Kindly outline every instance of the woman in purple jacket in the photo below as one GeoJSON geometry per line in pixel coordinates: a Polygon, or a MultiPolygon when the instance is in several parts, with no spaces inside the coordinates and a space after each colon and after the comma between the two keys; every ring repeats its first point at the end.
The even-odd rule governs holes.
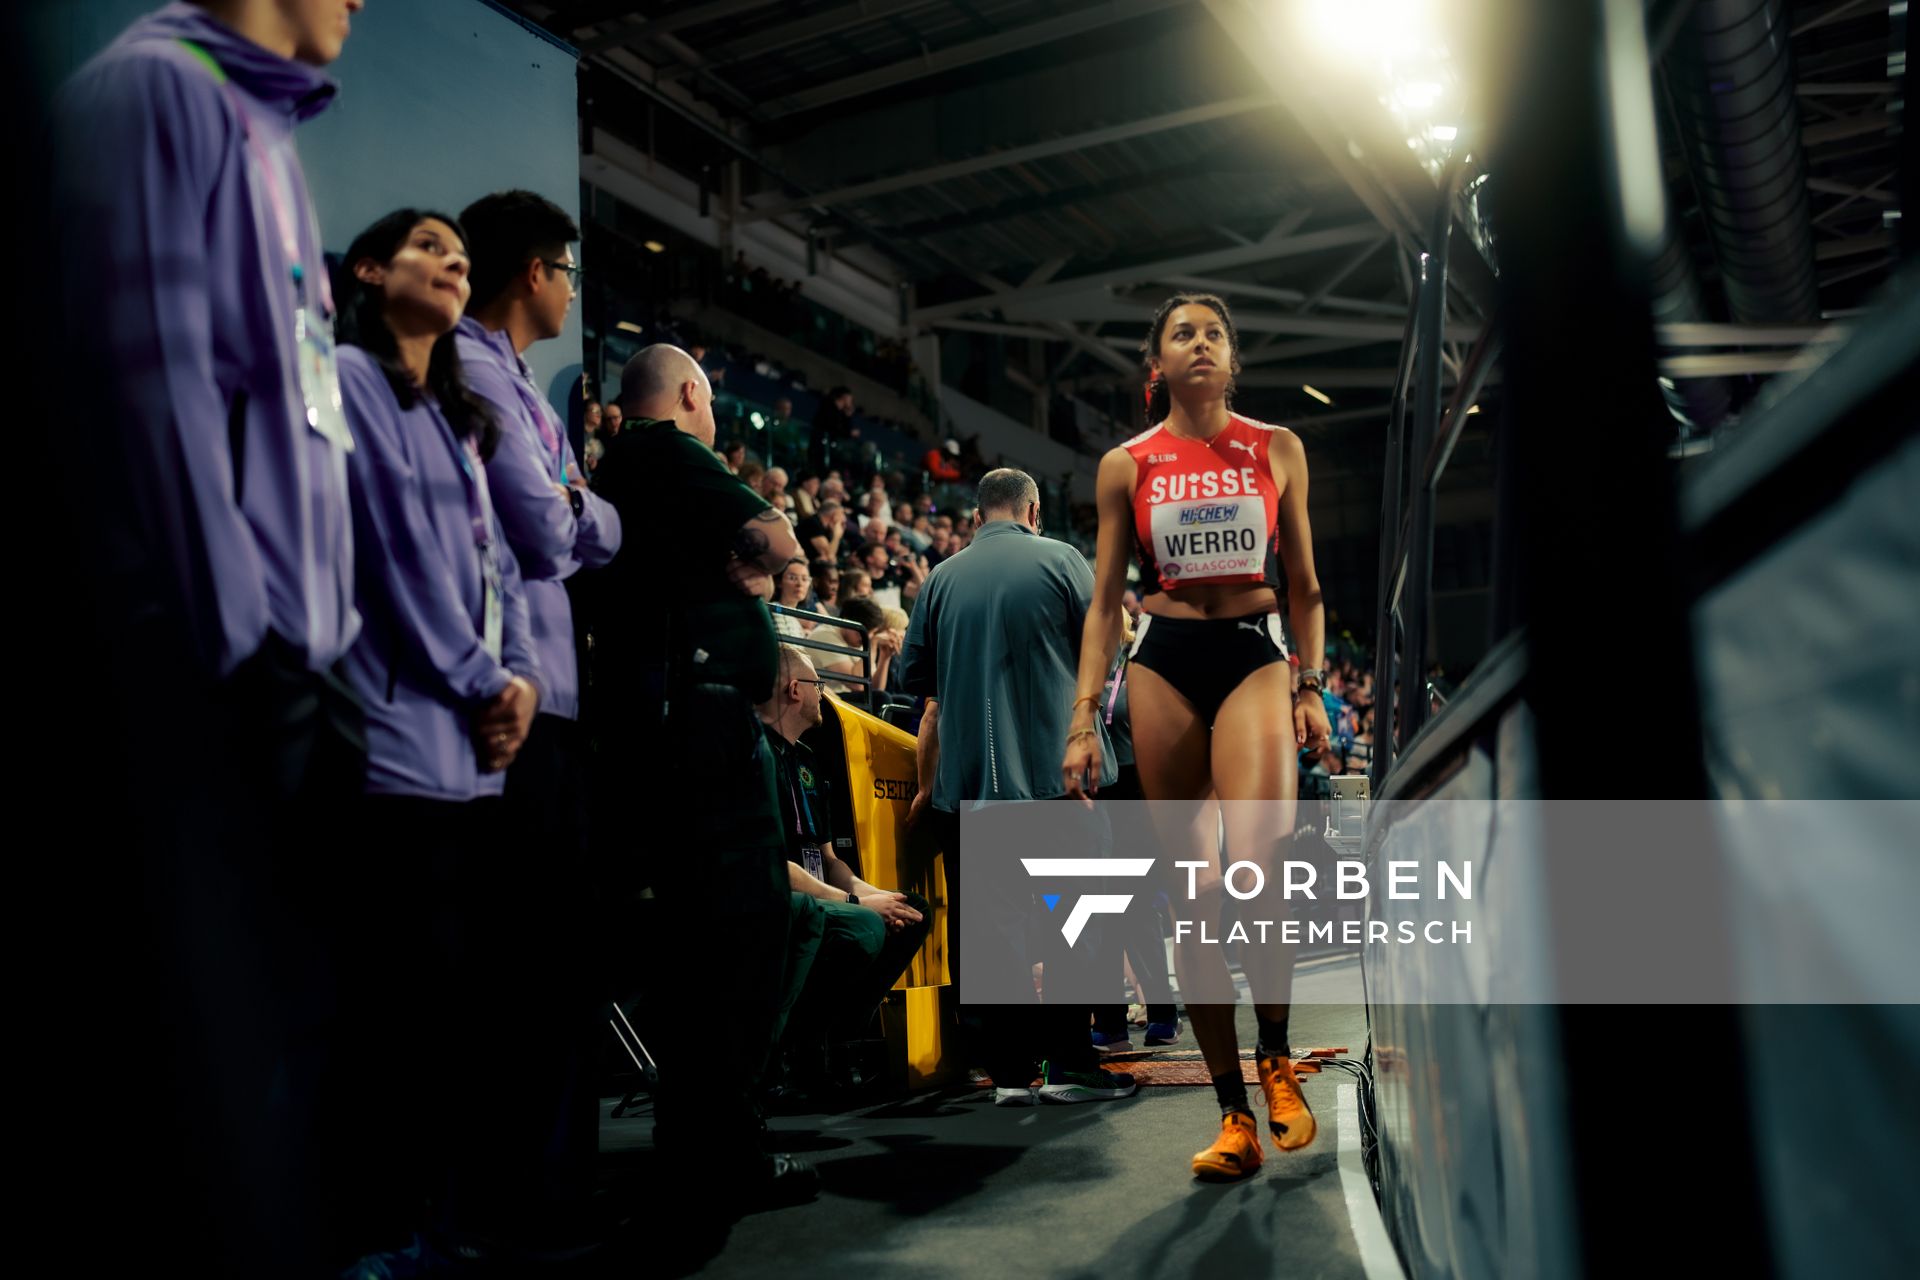
{"type": "Polygon", "coordinates": [[[518,569],[490,503],[485,467],[497,427],[463,381],[453,333],[470,293],[464,233],[449,216],[409,209],[385,216],[353,241],[340,270],[342,399],[354,443],[350,473],[356,552],[356,602],[365,624],[348,660],[351,676],[368,709],[368,781],[356,882],[365,885],[364,912],[353,924],[345,998],[361,1053],[377,1062],[360,1119],[393,1178],[370,1207],[387,1225],[405,1225],[426,1194],[460,1208],[462,1220],[435,1223],[435,1230],[466,1238],[483,1225],[466,1216],[494,1212],[472,1180],[486,1153],[459,1150],[460,1132],[432,1118],[459,1115],[468,1132],[480,1133],[467,1107],[426,1100],[432,1078],[479,1083],[479,1074],[441,1057],[457,1044],[486,1062],[485,961],[500,925],[507,850],[495,833],[505,769],[524,742],[539,702],[537,666],[518,569]]]}

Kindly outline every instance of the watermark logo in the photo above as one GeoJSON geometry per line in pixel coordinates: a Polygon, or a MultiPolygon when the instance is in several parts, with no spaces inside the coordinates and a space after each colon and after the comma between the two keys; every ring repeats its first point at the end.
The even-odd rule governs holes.
{"type": "MultiPolygon", "coordinates": [[[[1022,863],[1029,875],[1037,879],[1130,877],[1145,877],[1150,873],[1155,859],[1022,858],[1022,863]]],[[[1124,914],[1133,900],[1132,894],[1088,894],[1078,898],[1069,911],[1062,928],[1063,936],[1070,949],[1075,945],[1093,916],[1099,914],[1124,914]]],[[[1064,895],[1048,892],[1041,897],[1050,913],[1056,911],[1064,895]]]]}

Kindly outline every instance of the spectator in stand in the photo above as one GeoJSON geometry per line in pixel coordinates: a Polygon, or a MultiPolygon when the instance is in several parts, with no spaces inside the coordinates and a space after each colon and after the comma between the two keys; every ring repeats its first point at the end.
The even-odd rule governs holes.
{"type": "Polygon", "coordinates": [[[767,469],[761,477],[760,492],[775,509],[790,513],[794,505],[792,498],[788,492],[789,475],[783,468],[775,466],[767,469]]]}
{"type": "Polygon", "coordinates": [[[796,487],[789,491],[793,506],[793,514],[799,519],[804,520],[817,514],[819,506],[820,479],[818,475],[810,471],[802,471],[796,487]]]}
{"type": "Polygon", "coordinates": [[[799,522],[797,532],[802,548],[813,558],[837,561],[841,558],[844,543],[848,540],[848,523],[844,507],[837,501],[829,499],[821,503],[818,513],[799,522]]]}
{"type": "Polygon", "coordinates": [[[883,540],[891,523],[891,515],[889,511],[887,498],[884,492],[869,491],[863,501],[860,531],[862,538],[869,543],[876,543],[883,540]]]}
{"type": "Polygon", "coordinates": [[[721,455],[729,472],[737,477],[746,463],[747,453],[745,444],[738,440],[730,440],[721,449],[721,455]]]}
{"type": "Polygon", "coordinates": [[[877,1007],[926,938],[931,913],[928,903],[917,895],[879,889],[859,878],[836,854],[831,821],[833,798],[820,781],[802,735],[823,722],[821,683],[809,655],[790,645],[782,647],[780,679],[772,699],[759,708],[776,764],[783,830],[786,834],[790,892],[807,895],[824,914],[824,931],[785,1029],[793,1082],[806,1092],[818,1095],[860,1086],[861,1078],[850,1061],[837,1061],[839,1045],[865,1031],[877,1007]]]}
{"type": "Polygon", "coordinates": [[[623,412],[618,401],[610,401],[605,403],[600,415],[601,429],[600,433],[604,439],[612,439],[620,433],[623,417],[623,412]]]}
{"type": "Polygon", "coordinates": [[[600,461],[604,454],[605,443],[599,435],[587,437],[584,450],[583,462],[586,472],[590,476],[596,471],[600,461]]]}
{"type": "Polygon", "coordinates": [[[923,468],[934,483],[960,483],[963,479],[963,473],[959,464],[960,446],[957,440],[948,437],[942,446],[929,449],[923,459],[923,468]]]}
{"type": "Polygon", "coordinates": [[[1356,711],[1356,732],[1347,756],[1347,772],[1355,774],[1365,774],[1370,773],[1373,749],[1372,729],[1373,723],[1373,708],[1369,705],[1358,707],[1356,711]]]}
{"type": "MultiPolygon", "coordinates": [[[[865,634],[851,626],[840,630],[841,642],[852,648],[865,648],[868,658],[867,667],[874,691],[881,692],[889,686],[892,660],[899,654],[904,643],[904,632],[888,628],[887,608],[874,598],[849,599],[840,611],[840,617],[865,629],[865,634]]],[[[834,659],[821,664],[820,673],[859,674],[859,662],[855,657],[839,655],[822,655],[834,659]]],[[[862,686],[836,681],[831,687],[843,692],[859,693],[862,686]]]]}
{"type": "Polygon", "coordinates": [[[857,429],[851,420],[856,406],[852,391],[844,386],[836,386],[828,391],[814,417],[809,458],[815,468],[823,471],[848,451],[848,444],[857,438],[857,429]]]}
{"type": "Polygon", "coordinates": [[[902,502],[894,513],[892,530],[900,535],[909,551],[916,555],[923,554],[930,545],[931,539],[922,529],[916,526],[924,523],[924,518],[916,520],[912,513],[910,504],[902,502]]]}
{"type": "Polygon", "coordinates": [[[795,420],[792,399],[783,396],[775,399],[772,408],[772,416],[767,425],[768,438],[775,460],[789,466],[797,466],[806,464],[807,424],[795,420]]]}
{"type": "Polygon", "coordinates": [[[764,484],[766,469],[749,455],[737,471],[737,478],[750,489],[764,497],[764,484]]]}
{"type": "Polygon", "coordinates": [[[954,553],[953,536],[950,524],[945,526],[934,524],[931,529],[930,544],[924,556],[930,569],[935,568],[954,553]]]}
{"type": "MultiPolygon", "coordinates": [[[[796,556],[788,562],[776,583],[775,603],[787,608],[801,609],[812,588],[812,579],[808,561],[804,557],[796,556]]],[[[812,631],[816,625],[776,612],[773,616],[775,628],[783,637],[801,637],[812,631]]]]}
{"type": "Polygon", "coordinates": [[[861,553],[861,563],[871,580],[872,598],[884,607],[899,607],[902,602],[901,589],[907,579],[907,574],[894,559],[884,544],[874,543],[865,547],[861,553]]]}
{"type": "Polygon", "coordinates": [[[873,592],[872,579],[866,570],[855,565],[850,565],[842,571],[838,598],[840,607],[835,613],[841,616],[846,605],[854,600],[871,599],[873,592]]]}
{"type": "Polygon", "coordinates": [[[813,582],[813,595],[808,606],[810,611],[825,613],[831,615],[837,614],[837,602],[841,579],[841,571],[832,560],[816,559],[809,565],[813,582]]]}
{"type": "Polygon", "coordinates": [[[590,437],[598,435],[602,429],[603,415],[602,407],[598,402],[590,400],[585,404],[583,412],[583,422],[585,434],[590,437]]]}

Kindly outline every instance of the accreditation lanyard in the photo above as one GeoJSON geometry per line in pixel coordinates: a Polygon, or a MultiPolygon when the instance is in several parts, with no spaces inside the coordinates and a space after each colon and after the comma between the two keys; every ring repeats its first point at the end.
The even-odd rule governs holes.
{"type": "MultiPolygon", "coordinates": [[[[503,644],[503,582],[496,544],[491,535],[490,500],[485,469],[473,436],[455,441],[455,458],[467,481],[465,489],[472,536],[479,559],[483,586],[482,639],[484,649],[496,662],[500,661],[503,644]]],[[[450,439],[454,434],[437,407],[430,399],[425,402],[450,439]]]]}
{"type": "Polygon", "coordinates": [[[513,380],[516,391],[534,422],[550,469],[559,483],[567,484],[566,463],[561,440],[549,418],[549,410],[529,381],[529,376],[522,364],[513,380]]]}
{"type": "MultiPolygon", "coordinates": [[[[325,270],[307,272],[298,236],[295,205],[289,176],[278,158],[260,141],[248,110],[237,89],[205,50],[191,42],[184,42],[214,69],[238,116],[252,166],[258,173],[288,267],[295,297],[294,336],[299,381],[307,423],[311,428],[349,453],[354,447],[342,403],[333,328],[333,298],[325,270]],[[309,278],[320,307],[309,306],[309,278]]],[[[316,243],[319,235],[308,223],[316,243]]]]}

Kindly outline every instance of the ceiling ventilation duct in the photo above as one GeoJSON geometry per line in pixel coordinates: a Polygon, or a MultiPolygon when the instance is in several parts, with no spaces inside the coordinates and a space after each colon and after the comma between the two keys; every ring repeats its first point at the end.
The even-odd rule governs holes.
{"type": "Polygon", "coordinates": [[[1796,100],[1784,0],[1697,0],[1667,59],[1666,70],[1673,112],[1712,241],[1731,317],[1737,323],[1776,325],[1818,324],[1820,315],[1801,122],[1796,100]]]}

